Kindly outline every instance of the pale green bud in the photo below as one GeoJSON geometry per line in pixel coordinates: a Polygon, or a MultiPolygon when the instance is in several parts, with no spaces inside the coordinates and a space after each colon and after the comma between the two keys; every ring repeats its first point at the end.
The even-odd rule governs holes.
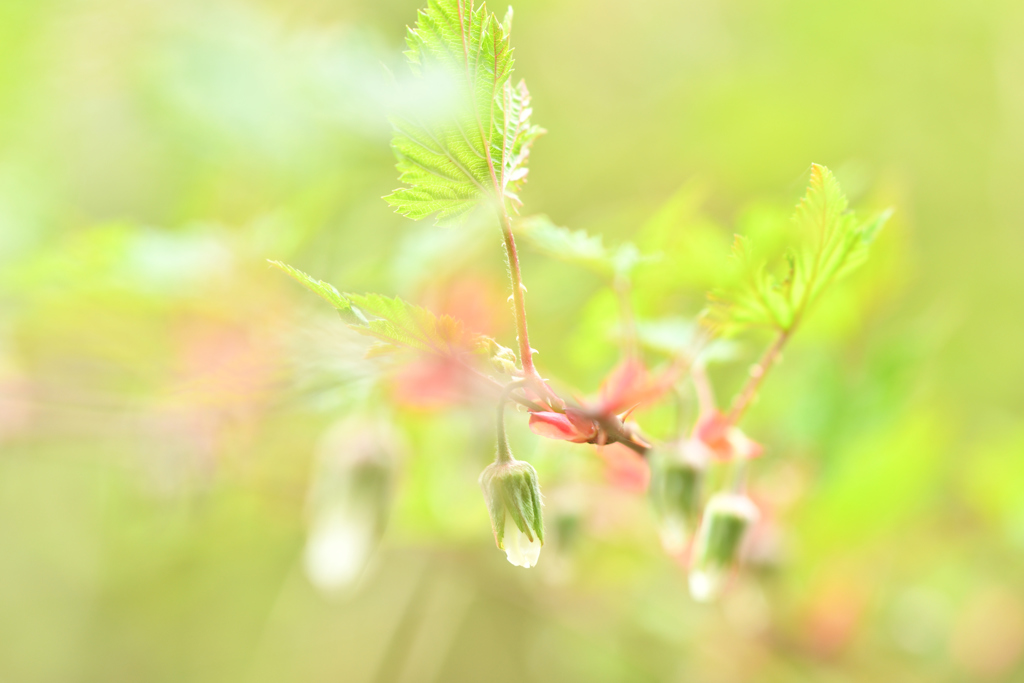
{"type": "Polygon", "coordinates": [[[659,531],[663,546],[668,553],[675,555],[683,552],[699,521],[703,487],[708,459],[699,443],[687,441],[670,450],[656,452],[652,460],[652,471],[651,494],[653,503],[659,519],[659,531]]]}
{"type": "Polygon", "coordinates": [[[735,563],[744,540],[749,530],[761,515],[757,508],[747,495],[735,493],[719,493],[712,497],[706,507],[696,541],[689,579],[691,595],[698,601],[707,601],[717,597],[721,590],[728,573],[735,563]]]}
{"type": "Polygon", "coordinates": [[[394,464],[399,448],[390,425],[366,414],[358,414],[345,419],[333,426],[321,440],[313,469],[307,501],[309,528],[303,556],[306,573],[312,584],[324,593],[337,594],[355,585],[376,548],[388,516],[394,464]]]}
{"type": "Polygon", "coordinates": [[[531,567],[536,565],[544,539],[541,496],[535,470],[529,463],[516,460],[509,455],[508,459],[494,462],[483,471],[479,480],[487,505],[497,546],[505,551],[509,562],[516,566],[531,567]]]}

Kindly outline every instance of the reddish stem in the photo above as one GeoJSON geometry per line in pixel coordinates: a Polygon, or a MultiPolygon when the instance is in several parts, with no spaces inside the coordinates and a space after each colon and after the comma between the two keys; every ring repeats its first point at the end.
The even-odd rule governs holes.
{"type": "Polygon", "coordinates": [[[511,221],[506,212],[502,209],[501,214],[504,242],[512,286],[512,292],[520,356],[525,377],[531,379],[540,379],[533,362],[532,351],[529,341],[525,304],[524,290],[517,249],[511,226],[511,221]]]}
{"type": "Polygon", "coordinates": [[[779,359],[782,350],[791,335],[793,327],[780,331],[779,335],[773,343],[764,353],[757,363],[750,370],[750,377],[734,401],[727,417],[731,424],[737,424],[755,398],[768,371],[779,359]]]}

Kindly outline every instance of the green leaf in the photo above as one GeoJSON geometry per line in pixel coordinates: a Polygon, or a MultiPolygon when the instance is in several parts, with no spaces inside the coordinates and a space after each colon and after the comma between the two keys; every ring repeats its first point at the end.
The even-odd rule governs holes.
{"type": "Polygon", "coordinates": [[[392,298],[377,294],[364,294],[340,293],[335,287],[281,262],[269,261],[274,265],[333,305],[345,318],[351,328],[378,341],[367,355],[376,356],[406,349],[449,357],[454,357],[464,354],[481,354],[487,356],[495,370],[511,375],[516,369],[516,358],[513,351],[499,344],[490,337],[467,331],[461,321],[447,315],[438,316],[426,309],[409,303],[396,297],[392,298]]]}
{"type": "Polygon", "coordinates": [[[697,322],[681,317],[668,317],[666,318],[636,321],[637,337],[641,344],[652,351],[673,356],[684,354],[688,355],[697,352],[694,361],[703,365],[735,360],[738,355],[738,347],[735,341],[723,339],[706,339],[707,333],[697,322]]]}
{"type": "Polygon", "coordinates": [[[396,297],[392,298],[377,294],[358,295],[348,293],[344,294],[368,321],[364,325],[351,325],[359,333],[376,338],[380,342],[372,351],[373,355],[405,348],[451,357],[476,348],[478,344],[478,336],[465,330],[462,322],[447,315],[437,316],[429,310],[409,303],[396,297]]]}
{"type": "Polygon", "coordinates": [[[335,307],[346,321],[353,323],[366,323],[365,319],[359,317],[358,311],[353,310],[350,302],[332,285],[323,281],[315,279],[310,275],[280,261],[268,260],[270,264],[280,269],[311,291],[315,293],[335,307]]]}
{"type": "Polygon", "coordinates": [[[642,254],[633,243],[626,242],[615,249],[605,247],[601,236],[593,236],[582,230],[573,231],[553,224],[548,217],[540,215],[531,217],[520,222],[517,227],[535,248],[551,257],[583,265],[605,276],[619,276],[628,277],[637,265],[654,260],[656,257],[642,254]]]}
{"type": "Polygon", "coordinates": [[[737,235],[733,244],[734,271],[729,284],[710,294],[706,321],[719,332],[728,333],[751,327],[761,327],[784,331],[793,329],[807,310],[820,296],[830,283],[852,271],[867,259],[869,246],[891,214],[888,210],[864,223],[847,210],[848,203],[832,173],[823,166],[813,164],[809,188],[797,207],[792,220],[802,241],[786,250],[782,263],[772,267],[756,253],[755,246],[748,238],[737,235]]]}
{"type": "Polygon", "coordinates": [[[514,87],[510,80],[513,62],[508,36],[511,25],[511,11],[501,23],[482,3],[475,7],[473,0],[430,0],[427,9],[419,12],[416,28],[408,30],[406,55],[415,76],[449,84],[453,92],[451,111],[444,116],[432,118],[414,110],[391,118],[395,131],[392,142],[403,187],[384,198],[402,214],[416,220],[434,215],[438,223],[454,222],[484,201],[499,199],[516,209],[520,204],[518,192],[525,179],[530,145],[544,130],[530,123],[530,97],[523,81],[514,87]]]}

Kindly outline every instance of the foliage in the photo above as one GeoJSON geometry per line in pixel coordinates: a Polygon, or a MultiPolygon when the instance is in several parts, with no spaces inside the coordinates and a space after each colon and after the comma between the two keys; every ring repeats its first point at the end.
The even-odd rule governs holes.
{"type": "Polygon", "coordinates": [[[518,192],[528,173],[526,163],[532,143],[544,130],[531,123],[530,97],[524,82],[512,85],[513,56],[509,41],[511,9],[502,23],[482,3],[475,7],[473,0],[431,0],[426,10],[420,10],[416,28],[407,30],[407,58],[415,76],[446,83],[453,93],[451,111],[432,119],[411,110],[391,118],[395,131],[392,142],[403,187],[385,198],[400,213],[416,220],[435,215],[438,223],[451,223],[485,201],[496,200],[519,206],[518,192]]]}
{"type": "Polygon", "coordinates": [[[641,254],[638,248],[630,242],[626,242],[613,249],[606,247],[600,235],[591,235],[582,229],[574,230],[555,225],[547,216],[532,216],[521,221],[518,227],[534,247],[546,255],[562,260],[581,264],[601,274],[608,276],[629,277],[638,266],[654,261],[657,257],[641,254]]]}
{"type": "Polygon", "coordinates": [[[344,319],[350,322],[366,324],[367,320],[352,305],[349,299],[345,296],[341,295],[333,285],[317,279],[301,271],[279,261],[270,260],[269,263],[280,269],[311,291],[317,294],[326,301],[335,307],[344,319]]]}
{"type": "MultiPolygon", "coordinates": [[[[710,288],[728,289],[731,234],[744,233],[769,273],[785,278],[783,225],[802,190],[810,156],[827,164],[862,219],[893,203],[901,207],[871,246],[867,266],[822,290],[740,426],[766,446],[745,477],[762,512],[743,571],[732,571],[721,610],[693,606],[681,561],[660,551],[648,499],[620,487],[631,454],[531,436],[524,413],[507,410],[510,444],[537,472],[548,533],[537,568],[520,571],[495,550],[476,477],[493,453],[496,391],[481,383],[428,404],[411,402],[406,386],[441,383],[436,354],[407,349],[379,363],[362,360],[372,337],[352,333],[325,303],[269,269],[267,257],[291,263],[346,292],[393,294],[514,347],[505,271],[488,204],[456,230],[412,223],[379,198],[397,186],[387,115],[411,104],[432,122],[452,88],[410,76],[397,45],[416,14],[402,3],[133,3],[0,2],[0,375],[0,676],[1,680],[380,681],[421,676],[447,682],[739,680],[1017,680],[1021,666],[1023,437],[1019,380],[1024,371],[1024,316],[1013,315],[1024,280],[1015,243],[1020,152],[1015,3],[792,3],[722,7],[657,0],[634,13],[613,2],[516,4],[514,81],[526,76],[537,122],[552,130],[532,147],[523,216],[543,211],[557,224],[664,257],[633,270],[638,356],[656,372],[702,336],[690,325],[710,288]],[[318,529],[306,490],[318,481],[320,456],[366,454],[349,419],[333,452],[322,437],[346,418],[381,421],[398,446],[388,529],[361,580],[339,599],[320,599],[303,575],[305,548],[318,529]],[[678,186],[686,195],[670,213],[659,208],[678,186]],[[444,235],[430,259],[420,236],[444,235]]],[[[516,223],[537,367],[563,397],[594,396],[624,347],[618,299],[603,280],[546,257],[516,223]]],[[[685,374],[666,400],[629,417],[657,447],[692,425],[699,406],[685,374]]],[[[724,403],[743,381],[765,335],[744,327],[709,377],[724,403]]],[[[730,476],[729,463],[715,463],[705,483],[713,489],[730,476]]]]}
{"type": "Polygon", "coordinates": [[[796,326],[808,308],[818,299],[829,284],[860,266],[867,259],[869,247],[891,214],[886,211],[864,222],[847,210],[848,203],[832,173],[825,167],[815,164],[811,168],[810,186],[796,208],[793,219],[801,241],[787,248],[780,275],[759,257],[751,239],[737,234],[733,244],[735,270],[731,284],[711,294],[707,319],[713,327],[724,333],[733,333],[748,328],[765,328],[788,332],[796,326]]]}
{"type": "Polygon", "coordinates": [[[507,373],[515,366],[515,352],[502,346],[489,337],[466,330],[463,322],[448,315],[438,316],[426,309],[409,303],[397,297],[391,298],[377,294],[364,294],[340,293],[335,287],[281,262],[269,261],[333,305],[355,331],[378,340],[368,352],[368,356],[377,356],[403,350],[411,350],[455,359],[466,353],[486,353],[499,369],[507,373]]]}
{"type": "MultiPolygon", "coordinates": [[[[408,186],[385,198],[401,213],[414,220],[435,214],[439,223],[456,219],[488,199],[494,199],[508,259],[522,368],[516,368],[514,355],[491,339],[467,332],[461,321],[381,294],[341,294],[335,287],[279,262],[271,262],[336,307],[358,332],[377,339],[370,356],[406,349],[458,360],[470,349],[491,353],[495,366],[519,378],[499,388],[497,431],[498,454],[493,469],[511,462],[503,416],[506,401],[515,401],[530,408],[529,428],[538,436],[580,444],[593,443],[607,460],[609,471],[626,485],[644,490],[652,474],[642,458],[665,451],[697,473],[717,462],[735,463],[731,482],[705,503],[695,488],[655,485],[655,490],[685,492],[685,508],[704,509],[699,528],[662,516],[662,535],[666,551],[677,555],[695,543],[690,569],[691,592],[698,601],[717,598],[759,509],[745,493],[742,477],[747,461],[759,457],[765,449],[737,426],[805,312],[830,282],[861,264],[889,213],[863,223],[847,210],[847,202],[830,170],[814,163],[809,186],[792,219],[801,239],[785,251],[786,270],[780,278],[771,273],[747,237],[735,236],[733,283],[715,293],[705,319],[715,333],[733,333],[749,327],[770,327],[778,334],[725,414],[718,409],[703,365],[729,353],[720,346],[707,347],[707,335],[692,331],[688,346],[672,349],[669,366],[652,373],[640,358],[640,345],[657,346],[659,336],[679,337],[679,329],[637,324],[631,301],[633,271],[653,261],[628,242],[613,250],[605,247],[602,238],[556,226],[543,215],[522,221],[514,228],[545,254],[591,268],[608,277],[618,299],[622,330],[622,359],[603,381],[598,399],[566,401],[536,372],[529,343],[521,270],[508,210],[521,204],[515,191],[523,177],[530,144],[540,131],[529,123],[529,96],[524,85],[510,86],[512,61],[508,35],[511,13],[502,24],[482,6],[455,0],[432,0],[407,37],[409,62],[418,78],[445,75],[456,94],[452,111],[430,121],[410,114],[392,119],[400,179],[408,186]],[[667,443],[658,444],[628,420],[633,412],[661,401],[691,367],[700,410],[687,438],[680,421],[667,443]],[[728,522],[728,543],[718,544],[708,564],[708,538],[719,538],[715,501],[723,500],[746,511],[739,523],[728,522]]],[[[514,541],[503,545],[504,510],[523,507],[508,500],[499,506],[497,489],[484,485],[497,545],[506,550],[512,565],[533,567],[544,540],[538,484],[532,473],[529,523],[516,519],[514,541]]],[[[661,500],[655,506],[661,511],[676,509],[672,501],[661,500]]],[[[654,476],[676,470],[663,466],[654,476]]]]}

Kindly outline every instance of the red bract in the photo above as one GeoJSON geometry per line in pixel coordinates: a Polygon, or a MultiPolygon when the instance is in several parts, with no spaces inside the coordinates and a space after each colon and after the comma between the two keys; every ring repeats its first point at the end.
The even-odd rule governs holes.
{"type": "MultiPolygon", "coordinates": [[[[581,443],[593,440],[599,432],[599,420],[612,418],[658,398],[670,387],[675,374],[672,370],[654,378],[640,360],[629,358],[620,363],[608,376],[602,384],[597,401],[584,404],[584,410],[568,408],[564,414],[550,410],[531,412],[530,426],[535,433],[545,437],[581,443]]],[[[553,407],[530,389],[525,392],[530,399],[548,409],[553,407]]]]}
{"type": "Polygon", "coordinates": [[[671,370],[657,377],[653,376],[640,360],[631,357],[624,360],[614,368],[602,384],[596,409],[601,414],[610,416],[629,411],[644,403],[648,403],[657,399],[669,389],[674,381],[676,372],[671,370]]]}
{"type": "Polygon", "coordinates": [[[692,432],[691,440],[696,441],[706,447],[715,458],[722,461],[727,461],[737,457],[746,459],[755,458],[761,455],[763,451],[762,446],[748,437],[737,427],[731,424],[727,416],[715,409],[711,409],[699,418],[692,432]]]}
{"type": "Polygon", "coordinates": [[[598,426],[595,422],[578,411],[570,408],[565,414],[545,411],[532,412],[530,415],[529,426],[535,434],[549,438],[569,441],[575,443],[585,443],[594,438],[598,432],[598,426]]]}
{"type": "Polygon", "coordinates": [[[701,415],[693,429],[692,438],[704,444],[718,460],[729,460],[732,456],[732,448],[727,437],[731,424],[726,416],[718,410],[713,409],[701,415]]]}

